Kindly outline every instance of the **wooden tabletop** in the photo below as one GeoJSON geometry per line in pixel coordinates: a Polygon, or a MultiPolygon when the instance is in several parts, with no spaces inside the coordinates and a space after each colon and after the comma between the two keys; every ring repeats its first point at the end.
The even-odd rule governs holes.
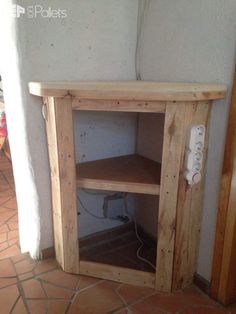
{"type": "Polygon", "coordinates": [[[147,81],[82,81],[76,82],[63,81],[59,82],[29,82],[29,90],[32,95],[44,97],[64,97],[70,95],[82,99],[113,100],[118,100],[139,101],[143,100],[148,101],[195,101],[221,99],[225,97],[226,91],[226,86],[218,84],[181,83],[171,83],[147,81]]]}

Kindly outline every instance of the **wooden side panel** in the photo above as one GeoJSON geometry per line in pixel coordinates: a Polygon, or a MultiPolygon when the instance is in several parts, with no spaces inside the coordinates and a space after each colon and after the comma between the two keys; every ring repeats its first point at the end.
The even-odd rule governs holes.
{"type": "Polygon", "coordinates": [[[213,263],[212,272],[211,295],[222,303],[227,304],[236,301],[236,270],[235,266],[236,264],[236,209],[235,211],[236,203],[236,71],[235,73],[231,105],[230,109],[227,135],[226,140],[224,159],[221,182],[221,188],[218,212],[213,263]]]}
{"type": "MultiPolygon", "coordinates": [[[[202,124],[207,127],[208,124],[209,102],[202,102],[198,103],[186,104],[186,108],[184,122],[184,131],[182,139],[181,174],[180,172],[177,206],[176,231],[175,246],[173,280],[172,291],[184,288],[192,283],[194,274],[196,270],[196,266],[199,242],[200,229],[202,212],[202,205],[204,181],[204,166],[202,172],[203,177],[200,183],[192,186],[189,186],[184,176],[184,164],[186,139],[190,126],[196,124],[202,124]]],[[[206,134],[204,157],[203,167],[205,164],[206,152],[208,144],[208,130],[206,134]]]]}
{"type": "Polygon", "coordinates": [[[56,256],[57,260],[63,269],[64,271],[77,274],[79,262],[78,253],[77,211],[76,196],[76,174],[75,161],[74,144],[73,125],[72,114],[71,97],[65,97],[56,99],[50,98],[46,101],[47,105],[47,109],[45,113],[50,163],[52,192],[54,232],[54,237],[56,256]]]}
{"type": "Polygon", "coordinates": [[[171,102],[166,104],[166,111],[164,131],[164,137],[162,163],[161,177],[160,196],[159,206],[158,229],[157,259],[156,272],[156,289],[162,291],[171,291],[173,267],[174,250],[176,215],[176,209],[179,177],[182,152],[182,146],[184,126],[185,108],[185,103],[180,103],[176,104],[171,102]]]}
{"type": "Polygon", "coordinates": [[[155,282],[155,274],[147,272],[141,271],[120,267],[92,262],[84,261],[80,261],[80,274],[87,275],[104,279],[118,281],[116,282],[121,282],[134,285],[147,287],[154,288],[155,282]]]}

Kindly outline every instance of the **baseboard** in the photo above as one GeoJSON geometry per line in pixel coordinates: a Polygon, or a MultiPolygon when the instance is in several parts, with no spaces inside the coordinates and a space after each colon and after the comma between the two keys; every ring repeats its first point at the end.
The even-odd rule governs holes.
{"type": "Polygon", "coordinates": [[[41,260],[45,260],[50,258],[54,258],[55,256],[55,251],[54,247],[49,247],[51,248],[48,248],[41,250],[40,257],[41,260]]]}
{"type": "Polygon", "coordinates": [[[94,245],[94,243],[100,243],[110,241],[111,238],[118,237],[130,232],[130,231],[134,229],[134,224],[133,222],[129,222],[127,223],[114,228],[105,230],[98,232],[92,234],[79,239],[79,244],[80,248],[89,247],[87,246],[94,245]]]}
{"type": "MultiPolygon", "coordinates": [[[[117,237],[121,236],[125,233],[131,232],[129,231],[135,228],[133,222],[130,222],[123,225],[110,229],[101,231],[84,237],[79,240],[80,246],[80,248],[83,248],[89,246],[94,243],[103,242],[109,241],[111,237],[117,237]]],[[[43,249],[40,254],[40,259],[44,260],[47,259],[55,257],[55,251],[54,247],[50,247],[50,248],[43,249]]]]}
{"type": "Polygon", "coordinates": [[[209,295],[210,293],[210,282],[204,278],[200,275],[196,273],[195,272],[194,277],[193,283],[201,290],[206,294],[209,295]]]}

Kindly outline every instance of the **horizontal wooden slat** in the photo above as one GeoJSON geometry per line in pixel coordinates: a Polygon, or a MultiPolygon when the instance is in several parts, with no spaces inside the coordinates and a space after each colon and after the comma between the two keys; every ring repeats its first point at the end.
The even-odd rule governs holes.
{"type": "Polygon", "coordinates": [[[98,100],[82,99],[74,98],[72,102],[72,109],[75,110],[87,110],[100,111],[133,112],[146,112],[161,113],[165,113],[165,109],[166,107],[165,102],[149,101],[151,102],[143,101],[135,101],[113,100],[98,100]]]}
{"type": "Polygon", "coordinates": [[[224,85],[212,84],[184,83],[168,83],[160,82],[138,81],[81,81],[79,82],[29,82],[29,92],[34,95],[46,97],[50,96],[55,97],[64,97],[69,95],[81,99],[111,100],[150,101],[186,101],[209,100],[225,98],[226,88],[224,85]]]}
{"type": "Polygon", "coordinates": [[[153,195],[159,195],[160,190],[160,186],[157,186],[149,184],[144,184],[126,183],[117,181],[115,182],[104,180],[86,179],[80,178],[82,179],[77,179],[77,187],[81,188],[98,190],[113,191],[132,193],[146,194],[153,195]]]}
{"type": "Polygon", "coordinates": [[[155,284],[155,274],[147,272],[130,269],[122,267],[113,266],[111,265],[85,261],[80,261],[79,270],[80,268],[80,274],[85,275],[91,276],[104,279],[131,284],[139,286],[144,286],[154,288],[155,284]]]}
{"type": "Polygon", "coordinates": [[[161,165],[158,163],[138,155],[126,155],[128,156],[123,156],[105,159],[82,163],[77,165],[77,186],[81,188],[86,188],[95,189],[116,191],[147,194],[155,195],[159,195],[160,185],[160,179],[161,165]]]}

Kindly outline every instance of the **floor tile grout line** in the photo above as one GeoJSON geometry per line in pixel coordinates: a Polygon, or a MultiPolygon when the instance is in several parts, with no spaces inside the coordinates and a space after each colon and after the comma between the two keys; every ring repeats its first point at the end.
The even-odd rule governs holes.
{"type": "Polygon", "coordinates": [[[120,285],[114,290],[117,295],[121,300],[125,306],[127,306],[127,302],[126,301],[121,295],[119,292],[119,291],[123,285],[122,284],[120,285]]]}
{"type": "Polygon", "coordinates": [[[64,301],[71,302],[71,299],[63,298],[49,297],[45,296],[45,298],[41,297],[35,298],[37,297],[33,298],[33,297],[28,298],[30,297],[26,297],[26,300],[33,301],[37,301],[35,300],[42,301],[47,301],[45,300],[54,301],[64,301]]]}
{"type": "Polygon", "coordinates": [[[140,298],[127,303],[127,306],[132,306],[141,302],[145,302],[148,298],[157,294],[159,293],[156,291],[154,291],[149,294],[145,296],[140,298]]]}
{"type": "MultiPolygon", "coordinates": [[[[22,255],[22,259],[18,260],[20,261],[15,262],[13,261],[14,264],[17,264],[25,260],[30,258],[29,254],[27,253],[24,253],[19,255],[22,255]],[[29,256],[24,256],[24,254],[28,255],[29,256]]],[[[11,259],[16,258],[16,256],[12,256],[11,259]]]]}
{"type": "MultiPolygon", "coordinates": [[[[8,184],[11,189],[12,189],[11,185],[7,177],[3,171],[2,173],[8,184]]],[[[13,178],[13,183],[14,181],[14,175],[12,170],[13,178]]],[[[12,166],[11,164],[9,168],[10,168],[11,170],[12,166]]]]}
{"type": "Polygon", "coordinates": [[[72,301],[70,301],[67,306],[65,310],[65,314],[67,314],[68,313],[70,309],[72,304],[73,304],[72,301]]]}
{"type": "Polygon", "coordinates": [[[7,196],[10,198],[6,200],[2,203],[0,203],[0,207],[5,207],[4,204],[5,204],[14,197],[15,197],[14,193],[12,196],[7,196]]]}
{"type": "MultiPolygon", "coordinates": [[[[31,270],[23,273],[18,276],[26,274],[30,272],[34,273],[33,274],[33,278],[34,277],[38,279],[39,276],[49,273],[49,272],[57,270],[59,268],[55,268],[51,269],[47,271],[41,273],[35,274],[35,270],[31,270]]],[[[28,279],[23,279],[26,280],[28,279]]]]}
{"type": "Polygon", "coordinates": [[[45,288],[43,285],[43,283],[39,280],[35,278],[35,280],[37,280],[40,284],[41,287],[47,299],[46,306],[46,314],[48,314],[49,308],[49,298],[45,288]]]}
{"type": "Polygon", "coordinates": [[[85,291],[98,285],[104,282],[106,282],[106,280],[97,280],[99,281],[93,284],[83,288],[79,290],[77,290],[77,294],[79,294],[85,291]]]}
{"type": "MultiPolygon", "coordinates": [[[[19,289],[18,289],[19,295],[14,303],[10,311],[9,314],[12,314],[13,310],[15,309],[16,305],[19,300],[20,299],[21,295],[20,295],[20,292],[19,289]]],[[[17,287],[18,288],[18,287],[17,287]]]]}
{"type": "MultiPolygon", "coordinates": [[[[3,223],[4,224],[8,223],[10,219],[11,219],[16,215],[18,215],[18,213],[14,213],[12,216],[3,223]]],[[[0,227],[2,226],[1,224],[0,227]]]]}
{"type": "MultiPolygon", "coordinates": [[[[19,276],[16,276],[17,284],[16,284],[21,297],[24,305],[28,314],[30,314],[30,312],[27,302],[26,302],[24,290],[20,281],[19,281],[18,277],[19,276]]],[[[14,263],[10,257],[9,259],[14,269],[16,274],[17,275],[17,273],[14,263]]]]}
{"type": "Polygon", "coordinates": [[[41,282],[41,283],[45,283],[51,285],[51,286],[55,286],[56,288],[60,288],[65,290],[69,292],[74,292],[74,293],[78,292],[74,289],[70,289],[66,287],[60,286],[56,284],[50,282],[42,279],[40,278],[34,278],[37,280],[41,282]]]}
{"type": "MultiPolygon", "coordinates": [[[[72,299],[71,300],[71,301],[66,310],[65,313],[66,314],[68,313],[71,307],[71,306],[74,302],[78,295],[83,292],[88,290],[89,289],[94,287],[98,285],[103,282],[105,282],[105,280],[100,280],[94,284],[90,285],[89,286],[79,290],[79,281],[76,287],[76,291],[77,290],[74,295],[72,299]]],[[[80,281],[80,278],[79,279],[80,281]]]]}

